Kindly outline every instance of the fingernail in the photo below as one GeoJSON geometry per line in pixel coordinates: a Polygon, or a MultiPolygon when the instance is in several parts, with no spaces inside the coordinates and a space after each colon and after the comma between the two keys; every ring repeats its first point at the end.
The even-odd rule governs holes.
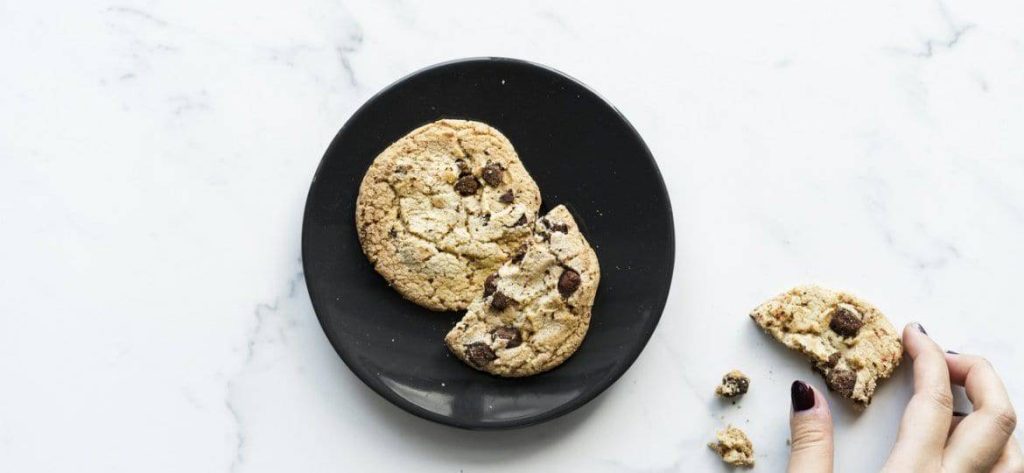
{"type": "Polygon", "coordinates": [[[954,411],[953,414],[953,416],[958,417],[966,417],[967,415],[967,414],[962,412],[954,411]]]}
{"type": "Polygon", "coordinates": [[[955,351],[951,350],[946,350],[946,353],[955,355],[959,355],[959,353],[955,351]]]}
{"type": "Polygon", "coordinates": [[[815,406],[815,396],[812,388],[804,382],[798,380],[793,382],[791,389],[791,396],[792,406],[795,412],[805,411],[815,406]]]}
{"type": "Polygon", "coordinates": [[[926,335],[928,335],[927,332],[921,324],[917,322],[913,323],[914,327],[922,333],[926,335]]]}

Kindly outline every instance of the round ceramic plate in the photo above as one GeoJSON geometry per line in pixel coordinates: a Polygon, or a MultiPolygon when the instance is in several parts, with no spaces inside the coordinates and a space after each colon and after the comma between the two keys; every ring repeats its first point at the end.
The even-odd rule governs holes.
{"type": "Polygon", "coordinates": [[[392,84],[361,107],[340,130],[323,157],[308,194],[303,225],[302,254],[306,280],[316,314],[330,342],[350,369],[374,391],[408,412],[430,420],[462,428],[494,429],[524,426],[546,421],[580,408],[615,382],[638,357],[658,323],[669,291],[674,259],[674,236],[670,202],[656,163],[639,135],[618,111],[581,83],[552,69],[515,59],[480,58],[445,63],[424,69],[392,84]],[[442,339],[463,313],[432,312],[404,299],[378,275],[361,251],[355,228],[355,206],[359,183],[374,158],[388,145],[415,128],[441,118],[472,119],[490,124],[508,137],[542,192],[542,214],[559,203],[568,205],[600,259],[602,275],[587,337],[575,355],[553,371],[526,378],[504,379],[476,371],[449,354],[442,339]]]}

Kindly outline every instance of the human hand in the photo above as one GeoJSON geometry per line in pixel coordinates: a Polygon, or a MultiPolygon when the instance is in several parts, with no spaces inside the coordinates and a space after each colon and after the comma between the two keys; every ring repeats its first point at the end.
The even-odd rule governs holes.
{"type": "MultiPolygon", "coordinates": [[[[1003,383],[989,363],[981,357],[950,352],[944,353],[919,324],[911,324],[904,328],[903,340],[906,351],[914,363],[914,393],[904,413],[897,438],[883,472],[977,472],[1024,473],[1024,456],[1019,445],[1012,435],[1016,425],[1016,415],[1003,383]],[[963,386],[975,410],[969,414],[954,413],[951,384],[963,386]]],[[[790,421],[792,443],[788,472],[793,473],[831,473],[833,469],[833,431],[831,415],[824,396],[805,382],[795,381],[791,387],[792,409],[790,421]]]]}

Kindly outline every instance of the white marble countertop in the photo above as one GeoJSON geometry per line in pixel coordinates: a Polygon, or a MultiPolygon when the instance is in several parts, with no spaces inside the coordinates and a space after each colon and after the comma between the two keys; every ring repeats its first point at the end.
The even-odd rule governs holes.
{"type": "MultiPolygon", "coordinates": [[[[946,348],[986,354],[1004,375],[1018,407],[1024,406],[1021,292],[1024,272],[1024,3],[1010,1],[668,2],[660,8],[625,7],[621,2],[439,2],[302,0],[286,2],[120,0],[105,2],[5,2],[0,11],[0,269],[0,471],[418,471],[723,471],[704,444],[725,421],[746,427],[757,447],[758,471],[781,471],[787,459],[788,384],[797,377],[822,385],[802,360],[768,342],[745,316],[753,305],[797,282],[816,281],[851,290],[879,305],[897,325],[919,319],[946,348]],[[662,168],[675,211],[677,255],[674,283],[661,324],[640,359],[613,388],[575,413],[539,427],[509,432],[464,432],[423,421],[393,407],[359,382],[333,353],[312,312],[301,274],[299,234],[305,196],[316,165],[335,132],[361,103],[390,82],[421,67],[455,58],[487,55],[517,57],[548,64],[585,82],[619,107],[643,135],[662,168]],[[720,374],[737,366],[753,375],[752,391],[736,406],[716,402],[711,392],[720,374]]],[[[909,391],[910,370],[903,368],[859,417],[831,396],[837,422],[838,472],[872,471],[883,462],[909,391]]]]}

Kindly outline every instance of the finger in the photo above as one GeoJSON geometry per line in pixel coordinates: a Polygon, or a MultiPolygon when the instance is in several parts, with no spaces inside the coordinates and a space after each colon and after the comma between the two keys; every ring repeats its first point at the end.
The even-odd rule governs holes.
{"type": "Polygon", "coordinates": [[[992,470],[992,473],[1020,473],[1024,472],[1024,455],[1019,444],[1015,439],[1011,437],[1007,444],[1001,457],[992,470]]]}
{"type": "Polygon", "coordinates": [[[968,414],[960,412],[954,412],[948,432],[947,437],[947,445],[948,443],[948,437],[952,435],[956,428],[959,424],[968,414]]]}
{"type": "Polygon", "coordinates": [[[905,410],[894,447],[887,466],[894,471],[924,471],[932,469],[939,464],[951,422],[953,402],[948,371],[943,352],[937,344],[929,338],[919,323],[905,326],[903,340],[907,353],[913,361],[914,379],[914,393],[905,410]]]}
{"type": "Polygon", "coordinates": [[[1004,385],[991,364],[981,357],[961,354],[946,354],[951,382],[964,386],[968,397],[974,406],[974,411],[963,420],[950,438],[943,459],[943,465],[954,471],[989,471],[1001,457],[1016,425],[1016,415],[1004,385]]]}
{"type": "Polygon", "coordinates": [[[788,473],[831,473],[833,462],[833,427],[831,415],[827,402],[821,393],[802,381],[794,381],[791,387],[792,410],[790,419],[791,437],[791,448],[788,473]]]}

